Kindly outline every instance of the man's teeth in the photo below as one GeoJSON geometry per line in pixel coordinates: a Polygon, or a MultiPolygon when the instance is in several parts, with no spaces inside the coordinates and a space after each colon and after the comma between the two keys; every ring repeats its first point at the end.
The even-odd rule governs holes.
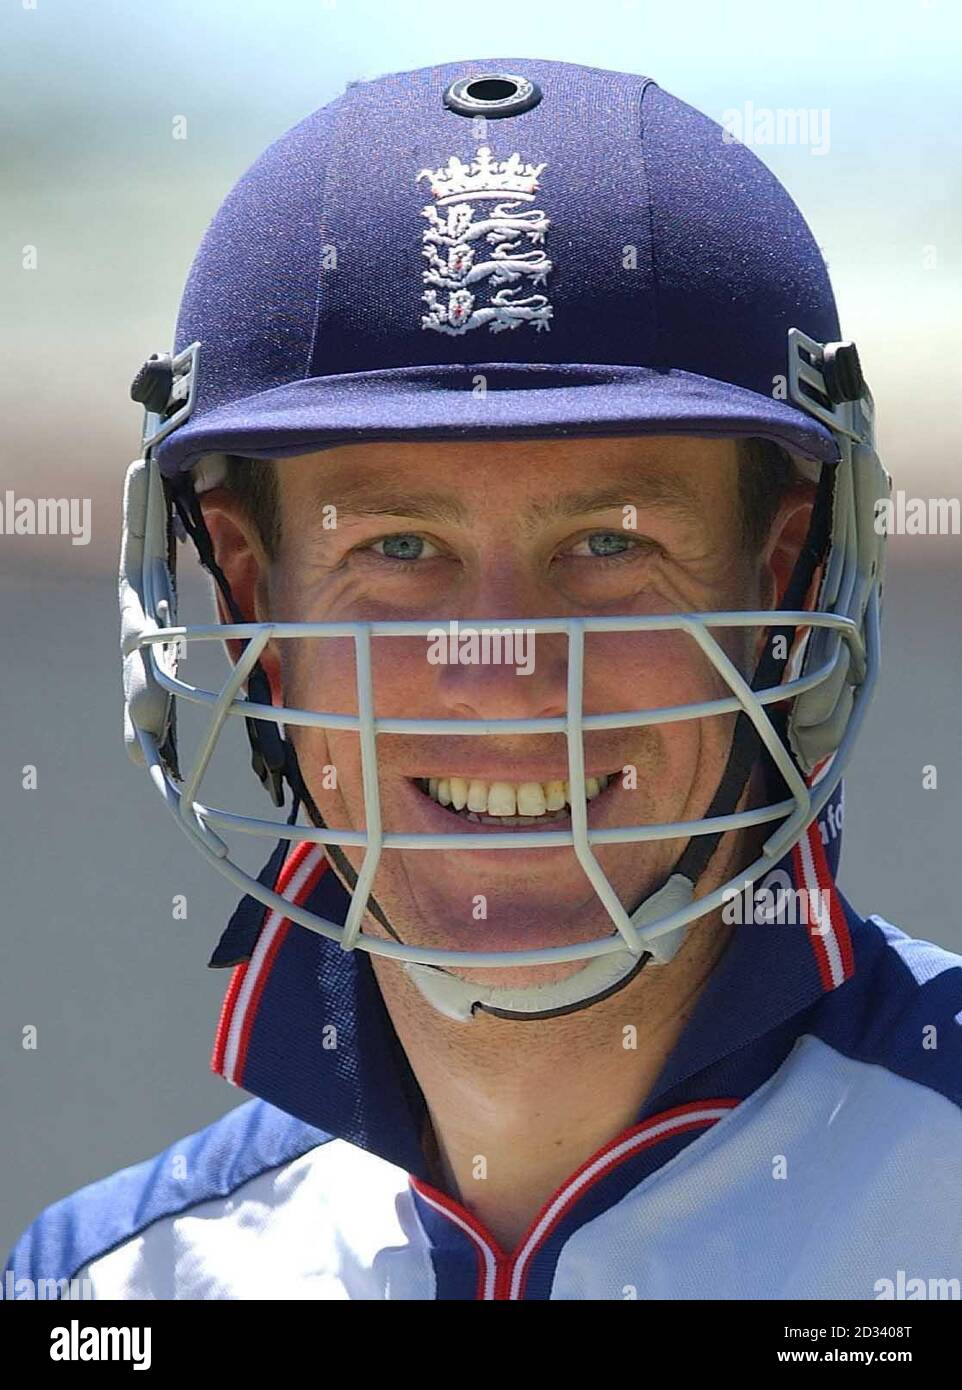
{"type": "MultiPolygon", "coordinates": [[[[565,779],[545,783],[529,782],[518,784],[501,781],[490,782],[456,777],[420,779],[420,783],[430,796],[444,806],[490,816],[537,816],[562,810],[571,800],[569,783],[565,779]]],[[[607,787],[610,777],[589,777],[585,779],[587,800],[591,800],[607,787]]]]}

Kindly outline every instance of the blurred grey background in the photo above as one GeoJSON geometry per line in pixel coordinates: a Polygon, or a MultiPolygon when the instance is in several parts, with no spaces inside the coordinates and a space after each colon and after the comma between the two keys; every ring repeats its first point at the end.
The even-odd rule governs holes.
{"type": "MultiPolygon", "coordinates": [[[[124,468],[138,448],[139,413],[126,396],[130,378],[148,352],[169,346],[180,289],[203,229],[233,182],[272,139],[359,77],[466,57],[538,55],[645,73],[720,121],[730,108],[806,108],[829,112],[832,138],[824,152],[789,143],[757,149],[798,200],[828,258],[846,332],[856,337],[879,410],[881,451],[898,487],[922,496],[958,496],[960,367],[955,335],[962,308],[962,98],[957,80],[961,13],[945,0],[839,6],[824,0],[778,14],[768,4],[682,0],[669,8],[636,0],[569,5],[536,2],[512,13],[510,31],[477,25],[478,14],[414,3],[280,2],[132,5],[23,0],[0,13],[0,312],[0,495],[90,497],[93,523],[90,545],[73,547],[68,538],[0,536],[0,783],[2,915],[0,989],[0,1247],[4,1250],[43,1206],[83,1184],[150,1155],[244,1099],[207,1069],[225,975],[204,968],[236,894],[199,859],[123,752],[114,573],[124,468]],[[187,920],[172,919],[173,895],[187,895],[187,920]],[[37,790],[22,790],[22,768],[37,766],[37,790]],[[38,1028],[37,1050],[22,1049],[23,1028],[38,1028]]],[[[962,849],[962,746],[956,718],[962,681],[962,539],[905,536],[890,546],[882,685],[849,777],[841,885],[862,913],[878,912],[915,934],[962,950],[956,871],[962,849]],[[922,790],[922,767],[937,765],[938,790],[922,790]]],[[[220,761],[220,804],[261,813],[267,804],[248,770],[242,732],[234,729],[236,758],[220,761]]],[[[183,581],[185,605],[196,617],[208,602],[205,581],[191,565],[183,581]]],[[[194,656],[186,674],[198,681],[220,658],[194,656]]],[[[243,863],[257,869],[267,853],[245,846],[243,863]]]]}

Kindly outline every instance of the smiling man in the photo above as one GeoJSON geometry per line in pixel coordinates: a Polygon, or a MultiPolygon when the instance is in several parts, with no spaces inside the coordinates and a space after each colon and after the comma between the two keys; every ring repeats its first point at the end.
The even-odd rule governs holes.
{"type": "Polygon", "coordinates": [[[184,294],[174,352],[145,362],[131,391],[147,410],[143,456],[128,473],[121,579],[127,743],[200,853],[246,892],[210,962],[233,970],[214,1046],[213,1069],[256,1098],[156,1159],[78,1192],[42,1214],[12,1255],[16,1277],[88,1280],[95,1297],[381,1299],[867,1299],[896,1296],[910,1274],[949,1281],[961,1274],[960,959],[851,908],[836,887],[843,773],[877,676],[883,540],[872,522],[889,482],[874,450],[873,405],[853,344],[841,340],[826,268],[797,208],[755,156],[648,79],[539,59],[451,64],[356,85],[274,144],[231,192],[204,238],[184,294]],[[201,785],[228,718],[245,720],[255,770],[287,824],[208,805],[201,785]],[[214,581],[220,625],[176,624],[176,535],[191,542],[214,581]],[[197,691],[176,674],[182,643],[224,640],[233,668],[221,691],[197,691]],[[234,863],[228,842],[235,831],[278,841],[256,883],[234,863]],[[209,727],[186,760],[173,715],[176,700],[205,706],[209,727]]]}
{"type": "MultiPolygon", "coordinates": [[[[439,605],[456,620],[483,613],[493,624],[523,617],[744,611],[770,607],[783,592],[809,526],[811,490],[776,449],[753,451],[730,440],[626,437],[519,442],[352,445],[274,465],[232,463],[234,486],[205,494],[204,513],[222,571],[242,612],[263,621],[320,623],[430,618],[439,605]],[[272,499],[251,477],[264,468],[276,469],[272,499]]],[[[427,1101],[445,1181],[510,1249],[547,1196],[602,1143],[631,1122],[730,934],[717,910],[692,929],[683,951],[662,971],[636,972],[617,998],[528,1030],[519,1049],[514,1021],[489,1018],[469,1031],[427,1003],[402,966],[372,957],[378,984],[427,1101]],[[470,1181],[474,1154],[485,1154],[485,1182],[470,1181]],[[637,1046],[625,1051],[618,1041],[626,1025],[637,1032],[637,1046]],[[596,1069],[603,1064],[607,1081],[599,1096],[596,1069]]],[[[612,931],[606,911],[570,847],[385,854],[375,886],[377,900],[400,940],[443,949],[529,950],[591,941],[612,931]]],[[[380,808],[384,831],[453,834],[570,827],[567,755],[563,736],[431,737],[383,734],[378,741],[380,808]]],[[[733,716],[590,733],[585,738],[587,821],[592,828],[688,821],[706,815],[729,753],[733,716]]],[[[566,709],[566,637],[531,634],[536,655],[529,680],[509,664],[439,664],[426,660],[424,638],[386,638],[373,643],[372,674],[379,718],[557,719],[566,709]]],[[[591,633],[586,641],[584,713],[664,708],[724,697],[728,689],[699,646],[682,632],[624,633],[591,633]]],[[[275,642],[261,657],[275,704],[356,714],[354,643],[275,642]]],[[[317,824],[365,828],[361,751],[354,731],[304,728],[291,731],[317,824]]],[[[683,846],[677,839],[606,845],[597,857],[622,903],[639,902],[666,879],[683,846]]],[[[500,970],[464,969],[458,978],[517,991],[572,977],[578,962],[500,970]]],[[[742,830],[725,836],[698,888],[702,895],[757,857],[759,830],[742,830]]],[[[739,628],[728,632],[731,659],[747,674],[764,639],[739,628]]],[[[347,849],[356,872],[363,853],[347,849]]]]}

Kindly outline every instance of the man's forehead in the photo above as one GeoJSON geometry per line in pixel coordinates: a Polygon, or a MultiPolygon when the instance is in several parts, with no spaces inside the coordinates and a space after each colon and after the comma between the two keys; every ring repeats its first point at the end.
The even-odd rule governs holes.
{"type": "Polygon", "coordinates": [[[619,507],[628,502],[694,516],[704,515],[707,498],[738,454],[735,440],[640,436],[636,437],[517,441],[458,441],[424,444],[378,442],[331,449],[284,463],[300,470],[297,493],[314,503],[337,506],[343,514],[430,516],[456,523],[466,521],[479,506],[488,506],[502,492],[518,497],[520,509],[527,518],[540,521],[619,507]]]}

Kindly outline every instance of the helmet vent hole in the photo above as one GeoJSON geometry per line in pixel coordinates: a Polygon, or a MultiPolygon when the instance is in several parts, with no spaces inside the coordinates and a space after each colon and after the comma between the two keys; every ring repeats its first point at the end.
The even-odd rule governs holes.
{"type": "Polygon", "coordinates": [[[536,106],[541,100],[541,91],[537,84],[522,75],[502,72],[489,72],[459,78],[449,85],[442,97],[444,105],[457,114],[468,117],[482,117],[495,120],[518,115],[536,106]]]}
{"type": "Polygon", "coordinates": [[[480,78],[470,83],[466,90],[468,96],[475,101],[483,102],[507,100],[518,92],[518,85],[508,78],[480,78]]]}

